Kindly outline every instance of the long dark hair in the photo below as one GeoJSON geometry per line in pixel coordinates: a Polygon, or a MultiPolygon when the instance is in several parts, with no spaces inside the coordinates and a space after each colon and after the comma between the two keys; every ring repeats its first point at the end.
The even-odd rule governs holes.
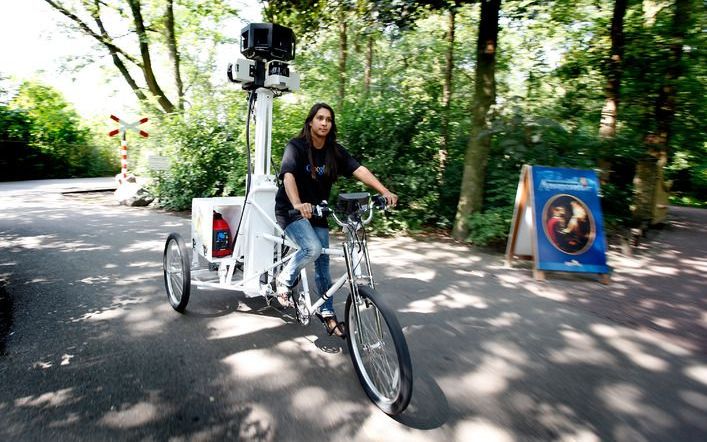
{"type": "Polygon", "coordinates": [[[306,142],[308,149],[308,158],[310,165],[310,172],[313,179],[316,179],[316,166],[313,157],[312,149],[314,149],[311,133],[310,125],[319,110],[324,109],[328,110],[331,114],[331,127],[325,141],[325,174],[329,175],[331,179],[336,179],[338,175],[337,172],[337,164],[338,152],[336,139],[337,131],[335,113],[331,106],[325,103],[316,103],[311,108],[298,137],[306,142]]]}

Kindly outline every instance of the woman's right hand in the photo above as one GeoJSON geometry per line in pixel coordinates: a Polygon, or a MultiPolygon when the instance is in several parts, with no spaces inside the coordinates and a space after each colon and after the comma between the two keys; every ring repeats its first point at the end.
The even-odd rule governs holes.
{"type": "Polygon", "coordinates": [[[312,205],[309,203],[299,203],[301,204],[297,204],[293,205],[294,208],[300,211],[300,214],[306,219],[310,219],[312,215],[312,205]]]}

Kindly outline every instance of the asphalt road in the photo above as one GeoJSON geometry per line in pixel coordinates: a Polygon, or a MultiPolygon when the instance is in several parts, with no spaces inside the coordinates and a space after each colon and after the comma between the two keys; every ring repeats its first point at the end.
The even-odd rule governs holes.
{"type": "MultiPolygon", "coordinates": [[[[534,440],[701,441],[707,439],[707,212],[693,209],[671,209],[672,227],[653,233],[629,258],[612,249],[609,259],[614,269],[611,285],[600,285],[594,277],[551,274],[545,283],[535,282],[527,266],[504,268],[501,257],[441,239],[390,238],[371,241],[371,252],[379,287],[396,310],[410,347],[414,371],[414,392],[410,408],[398,418],[388,417],[369,402],[358,382],[343,341],[327,336],[319,322],[303,328],[259,300],[220,290],[196,290],[184,316],[169,307],[162,283],[161,253],[168,233],[176,230],[189,238],[189,218],[151,209],[120,207],[106,194],[61,194],[62,188],[86,189],[104,182],[0,183],[0,328],[0,440],[276,440],[497,441],[534,440]]],[[[341,292],[335,304],[342,313],[344,297],[341,292]]]]}

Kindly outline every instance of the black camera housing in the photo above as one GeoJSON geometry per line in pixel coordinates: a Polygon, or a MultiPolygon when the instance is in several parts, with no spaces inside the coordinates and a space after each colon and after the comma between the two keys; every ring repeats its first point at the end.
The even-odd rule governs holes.
{"type": "Polygon", "coordinates": [[[295,55],[295,36],[293,31],[289,28],[280,25],[268,23],[251,23],[242,29],[241,34],[240,48],[242,55],[249,59],[257,60],[266,62],[272,60],[289,61],[294,59],[295,55]]]}
{"type": "Polygon", "coordinates": [[[336,206],[336,211],[348,215],[353,215],[368,210],[370,194],[366,192],[359,192],[357,193],[345,193],[339,194],[336,206]]]}

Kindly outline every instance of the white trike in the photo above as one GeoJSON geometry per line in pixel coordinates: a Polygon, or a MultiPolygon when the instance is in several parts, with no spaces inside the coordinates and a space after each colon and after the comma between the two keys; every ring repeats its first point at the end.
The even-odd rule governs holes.
{"type": "MultiPolygon", "coordinates": [[[[169,302],[177,312],[184,312],[189,300],[191,285],[243,292],[246,297],[263,296],[268,303],[275,298],[275,277],[297,250],[297,245],[287,237],[275,220],[276,177],[270,173],[272,106],[274,95],[271,89],[262,87],[255,90],[256,116],[256,133],[254,167],[251,186],[245,197],[199,198],[192,200],[192,231],[191,248],[178,233],[171,233],[166,242],[163,259],[164,279],[169,302]],[[234,242],[232,255],[220,258],[213,258],[212,213],[219,212],[229,225],[234,242]],[[206,260],[207,266],[200,265],[206,260]]],[[[342,230],[344,238],[340,248],[326,248],[321,253],[343,257],[346,265],[346,272],[334,280],[332,287],[313,302],[305,269],[301,273],[298,285],[293,292],[295,316],[300,324],[307,325],[320,306],[343,286],[348,290],[344,318],[348,350],[360,382],[370,399],[385,412],[392,415],[402,412],[408,405],[412,391],[412,367],[406,340],[394,312],[376,290],[368,253],[365,227],[371,220],[376,209],[384,207],[384,202],[371,199],[368,193],[340,194],[334,210],[322,205],[314,207],[319,216],[331,215],[342,230]]]]}

